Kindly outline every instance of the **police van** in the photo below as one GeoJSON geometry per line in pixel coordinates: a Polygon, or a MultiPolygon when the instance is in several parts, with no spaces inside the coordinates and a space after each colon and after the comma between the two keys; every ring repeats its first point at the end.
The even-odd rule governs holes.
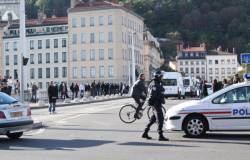
{"type": "Polygon", "coordinates": [[[198,137],[204,135],[208,131],[250,131],[250,74],[246,74],[245,77],[246,78],[245,82],[231,85],[200,100],[189,101],[178,105],[174,106],[168,110],[165,116],[165,126],[167,130],[184,131],[188,137],[198,137]]]}

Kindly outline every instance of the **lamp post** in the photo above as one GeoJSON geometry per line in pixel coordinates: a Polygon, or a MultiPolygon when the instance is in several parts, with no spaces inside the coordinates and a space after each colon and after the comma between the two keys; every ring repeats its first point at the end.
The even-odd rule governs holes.
{"type": "Polygon", "coordinates": [[[20,26],[19,31],[20,35],[19,42],[19,50],[20,48],[19,54],[20,52],[19,61],[19,73],[20,73],[18,78],[20,79],[20,101],[24,102],[24,86],[25,88],[24,77],[25,77],[24,74],[23,57],[25,56],[26,50],[26,36],[25,19],[25,0],[20,0],[20,9],[19,7],[20,15],[20,26]]]}
{"type": "Polygon", "coordinates": [[[132,37],[132,83],[134,84],[136,80],[135,73],[135,49],[134,51],[135,48],[134,43],[134,39],[136,35],[136,32],[133,32],[132,37]]]}

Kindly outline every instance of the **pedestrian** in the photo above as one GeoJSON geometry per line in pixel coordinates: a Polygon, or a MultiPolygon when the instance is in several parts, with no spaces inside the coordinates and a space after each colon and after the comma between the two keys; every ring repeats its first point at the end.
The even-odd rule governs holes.
{"type": "Polygon", "coordinates": [[[208,96],[208,94],[206,82],[207,81],[203,80],[202,85],[202,97],[204,97],[208,96]]]}
{"type": "Polygon", "coordinates": [[[11,95],[12,89],[14,85],[14,83],[11,76],[10,76],[7,81],[8,93],[8,95],[12,96],[11,95]]]}
{"type": "Polygon", "coordinates": [[[48,89],[49,106],[49,111],[50,115],[51,113],[55,113],[56,104],[57,96],[57,90],[53,82],[54,81],[51,81],[49,86],[48,89]]]}
{"type": "Polygon", "coordinates": [[[75,94],[75,98],[78,98],[79,88],[78,84],[76,83],[74,87],[75,94]]]}
{"type": "Polygon", "coordinates": [[[214,79],[213,86],[213,93],[218,91],[219,89],[220,91],[220,87],[218,81],[217,83],[217,79],[214,79]]]}
{"type": "Polygon", "coordinates": [[[15,94],[20,94],[20,84],[19,80],[15,80],[17,81],[14,83],[14,88],[15,94]]]}
{"type": "Polygon", "coordinates": [[[79,88],[80,92],[80,97],[83,98],[84,96],[85,89],[85,85],[84,84],[80,84],[79,88]]]}
{"type": "Polygon", "coordinates": [[[31,101],[31,102],[36,103],[37,101],[37,92],[38,88],[35,82],[33,82],[32,85],[31,94],[32,92],[31,101]]]}
{"type": "Polygon", "coordinates": [[[75,93],[75,86],[73,82],[70,87],[70,89],[72,93],[72,101],[74,99],[75,93]]]}
{"type": "Polygon", "coordinates": [[[149,105],[152,106],[153,112],[154,113],[151,117],[149,123],[147,124],[143,134],[142,133],[142,138],[151,139],[153,138],[149,136],[148,133],[152,125],[156,122],[158,123],[158,127],[159,141],[168,141],[168,137],[167,139],[163,134],[164,115],[162,110],[163,106],[162,104],[165,104],[164,93],[165,90],[162,83],[162,79],[163,75],[161,71],[157,71],[154,75],[154,79],[153,80],[150,84],[149,93],[149,105]]]}
{"type": "Polygon", "coordinates": [[[96,85],[95,80],[94,80],[91,85],[91,96],[95,97],[96,95],[96,85]]]}
{"type": "Polygon", "coordinates": [[[223,82],[223,88],[226,88],[228,85],[227,79],[224,79],[223,82]]]}

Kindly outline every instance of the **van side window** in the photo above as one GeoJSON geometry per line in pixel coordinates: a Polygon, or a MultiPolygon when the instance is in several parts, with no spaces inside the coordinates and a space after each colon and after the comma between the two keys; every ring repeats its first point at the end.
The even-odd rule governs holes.
{"type": "Polygon", "coordinates": [[[247,101],[250,102],[250,87],[247,87],[247,101]]]}

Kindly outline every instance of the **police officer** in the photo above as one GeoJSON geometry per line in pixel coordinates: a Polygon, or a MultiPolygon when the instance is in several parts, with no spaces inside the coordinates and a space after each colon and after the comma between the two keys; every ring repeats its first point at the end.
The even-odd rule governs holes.
{"type": "Polygon", "coordinates": [[[165,89],[163,87],[162,83],[162,79],[163,75],[161,71],[157,71],[154,75],[154,79],[153,80],[149,86],[150,87],[149,90],[150,90],[149,95],[150,96],[148,104],[153,107],[153,111],[154,113],[150,119],[150,122],[148,123],[142,136],[142,138],[151,139],[153,138],[148,135],[148,133],[151,127],[157,120],[158,126],[159,141],[168,141],[168,139],[164,137],[163,132],[163,128],[164,116],[162,110],[163,107],[162,104],[165,104],[164,93],[165,89]]]}
{"type": "Polygon", "coordinates": [[[138,78],[138,79],[134,84],[132,88],[132,96],[137,104],[138,104],[138,106],[136,110],[136,112],[134,116],[134,118],[135,118],[139,119],[140,117],[138,115],[139,112],[142,108],[143,104],[142,100],[145,101],[147,93],[147,88],[145,86],[145,77],[143,73],[141,73],[138,78]]]}

